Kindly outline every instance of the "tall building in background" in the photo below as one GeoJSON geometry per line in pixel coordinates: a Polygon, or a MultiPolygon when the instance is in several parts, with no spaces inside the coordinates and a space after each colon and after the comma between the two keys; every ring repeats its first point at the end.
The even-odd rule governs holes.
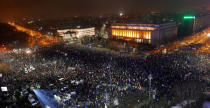
{"type": "Polygon", "coordinates": [[[195,17],[194,22],[193,28],[193,32],[198,32],[208,27],[209,27],[210,23],[210,14],[205,14],[207,15],[202,15],[195,17]]]}
{"type": "Polygon", "coordinates": [[[210,14],[205,14],[201,15],[186,15],[180,18],[183,18],[180,21],[180,23],[178,29],[178,35],[181,36],[188,36],[192,34],[192,33],[196,33],[201,31],[208,27],[209,27],[210,23],[210,14]]]}
{"type": "Polygon", "coordinates": [[[158,24],[126,24],[120,23],[112,24],[111,29],[111,33],[113,38],[119,38],[127,40],[134,40],[140,43],[150,44],[157,45],[165,41],[167,41],[167,39],[175,38],[177,35],[177,24],[174,22],[170,23],[158,24]]]}

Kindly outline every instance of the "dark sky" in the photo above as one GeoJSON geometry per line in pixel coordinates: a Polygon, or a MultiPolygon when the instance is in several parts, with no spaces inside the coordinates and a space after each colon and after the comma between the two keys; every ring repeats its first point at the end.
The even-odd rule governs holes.
{"type": "Polygon", "coordinates": [[[205,7],[210,8],[210,0],[0,0],[0,19],[6,19],[10,17],[19,16],[17,17],[28,16],[34,16],[48,18],[59,18],[73,16],[77,15],[78,16],[93,15],[97,15],[105,13],[116,13],[120,10],[123,9],[127,11],[127,13],[140,13],[147,12],[152,10],[171,11],[182,11],[191,10],[197,8],[205,7]]]}

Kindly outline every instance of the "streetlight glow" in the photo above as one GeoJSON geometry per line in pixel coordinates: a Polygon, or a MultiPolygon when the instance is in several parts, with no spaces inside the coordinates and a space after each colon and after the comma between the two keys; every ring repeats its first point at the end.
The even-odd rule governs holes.
{"type": "Polygon", "coordinates": [[[210,33],[208,33],[207,36],[210,37],[210,33]]]}
{"type": "Polygon", "coordinates": [[[119,14],[121,18],[123,16],[123,12],[121,12],[119,14]]]}

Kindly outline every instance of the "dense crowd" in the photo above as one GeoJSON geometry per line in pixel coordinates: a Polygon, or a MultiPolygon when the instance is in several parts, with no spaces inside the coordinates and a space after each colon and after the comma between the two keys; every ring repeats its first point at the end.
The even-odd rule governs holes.
{"type": "MultiPolygon", "coordinates": [[[[180,86],[184,83],[189,82],[203,82],[201,76],[207,74],[209,71],[209,63],[207,59],[210,55],[199,54],[183,51],[179,51],[166,54],[153,54],[146,57],[130,56],[122,56],[116,53],[114,55],[113,53],[96,49],[89,49],[84,46],[80,46],[59,44],[51,46],[36,48],[32,48],[31,52],[23,51],[1,54],[1,62],[9,65],[10,69],[8,73],[3,73],[1,80],[1,85],[7,86],[9,94],[13,101],[18,100],[20,96],[17,96],[18,92],[26,91],[26,94],[33,94],[33,90],[51,90],[58,103],[64,103],[65,106],[90,107],[105,107],[103,106],[127,107],[127,97],[132,91],[136,96],[134,103],[131,103],[137,105],[148,98],[148,91],[155,91],[155,93],[151,93],[156,97],[153,96],[154,102],[158,102],[162,96],[166,96],[168,100],[172,100],[176,96],[172,88],[177,85],[180,86]],[[151,85],[150,87],[148,76],[152,76],[151,81],[151,85]]],[[[22,104],[15,101],[14,107],[22,104]]],[[[198,84],[201,88],[205,85],[198,84]]],[[[191,97],[196,97],[193,92],[191,97]]],[[[1,93],[2,96],[5,93],[1,93]]]]}

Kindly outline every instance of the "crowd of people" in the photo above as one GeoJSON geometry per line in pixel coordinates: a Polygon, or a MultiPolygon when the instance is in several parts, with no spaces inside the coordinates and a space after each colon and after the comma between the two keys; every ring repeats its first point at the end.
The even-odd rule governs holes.
{"type": "MultiPolygon", "coordinates": [[[[166,96],[168,100],[173,100],[176,95],[173,91],[174,86],[180,86],[186,82],[199,82],[201,89],[204,85],[203,81],[201,77],[209,72],[209,63],[207,59],[209,55],[207,54],[200,54],[184,51],[180,51],[164,54],[153,54],[146,57],[130,56],[122,56],[116,53],[114,54],[110,52],[98,50],[93,48],[89,49],[84,46],[80,46],[61,44],[56,44],[56,45],[34,48],[7,53],[1,53],[1,63],[7,64],[9,68],[6,73],[2,71],[1,85],[8,87],[8,95],[4,96],[6,98],[12,100],[4,102],[16,106],[27,105],[22,103],[20,97],[22,96],[25,101],[28,96],[24,96],[24,94],[34,94],[35,98],[34,90],[51,90],[57,102],[62,104],[65,106],[88,107],[94,107],[98,108],[110,106],[115,107],[128,107],[129,104],[127,99],[131,92],[135,94],[135,98],[132,104],[133,106],[140,105],[145,99],[146,101],[151,90],[156,92],[152,93],[154,102],[158,103],[161,97],[166,96]]],[[[38,96],[37,103],[41,105],[46,104],[43,102],[38,103],[39,98],[38,96]]],[[[1,96],[5,94],[5,92],[1,92],[1,96]]],[[[187,99],[191,94],[185,96],[187,99]]],[[[147,107],[145,103],[142,107],[147,107]]]]}

